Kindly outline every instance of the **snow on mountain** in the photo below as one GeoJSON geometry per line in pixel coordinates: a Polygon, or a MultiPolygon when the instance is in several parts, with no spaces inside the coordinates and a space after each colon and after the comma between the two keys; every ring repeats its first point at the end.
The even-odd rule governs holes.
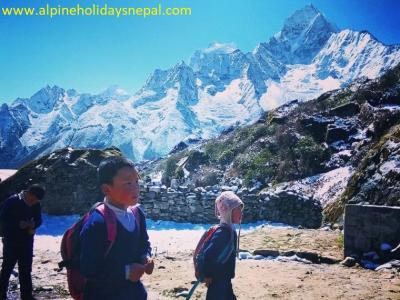
{"type": "Polygon", "coordinates": [[[337,28],[326,20],[322,13],[317,10],[313,5],[308,5],[297,11],[285,21],[284,25],[281,31],[276,34],[267,42],[265,46],[274,57],[284,64],[306,64],[311,62],[314,57],[324,45],[331,35],[332,33],[337,32],[337,28]]]}
{"type": "Polygon", "coordinates": [[[394,66],[400,62],[400,46],[387,46],[378,41],[369,33],[365,31],[359,32],[347,29],[332,35],[325,46],[312,61],[317,67],[317,76],[320,78],[326,78],[330,76],[333,78],[338,79],[345,83],[349,83],[358,77],[365,76],[369,78],[375,78],[382,74],[385,70],[394,66]]]}
{"type": "Polygon", "coordinates": [[[287,73],[278,81],[267,81],[267,92],[261,97],[260,102],[261,106],[267,110],[274,108],[293,99],[308,100],[312,99],[327,91],[337,89],[347,84],[360,77],[375,78],[381,75],[387,70],[397,65],[400,61],[400,46],[387,46],[378,41],[369,33],[365,31],[359,32],[346,29],[340,32],[332,34],[328,41],[315,57],[311,64],[293,65],[289,65],[287,73]]]}
{"type": "Polygon", "coordinates": [[[135,160],[150,159],[165,155],[177,144],[190,136],[196,139],[212,138],[233,125],[242,125],[254,123],[264,112],[294,99],[307,100],[318,96],[324,92],[341,87],[362,76],[374,78],[400,62],[400,46],[388,46],[381,43],[368,33],[349,30],[340,31],[333,25],[311,4],[297,11],[285,21],[282,30],[265,42],[259,43],[251,53],[244,53],[232,44],[213,43],[206,48],[195,52],[187,64],[183,61],[166,70],[154,70],[141,89],[132,96],[115,85],[98,94],[81,94],[72,89],[66,90],[56,86],[46,86],[28,99],[17,99],[9,106],[4,104],[0,110],[0,167],[17,167],[28,160],[65,146],[102,148],[112,146],[119,147],[125,155],[135,160]]]}

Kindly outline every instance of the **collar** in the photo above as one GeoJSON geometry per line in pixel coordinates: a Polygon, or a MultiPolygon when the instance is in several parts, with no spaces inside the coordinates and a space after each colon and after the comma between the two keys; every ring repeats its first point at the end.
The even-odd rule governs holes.
{"type": "Polygon", "coordinates": [[[108,197],[104,197],[104,203],[110,208],[114,211],[118,213],[126,213],[131,211],[130,207],[129,207],[126,209],[125,210],[118,207],[112,204],[112,203],[108,197]]]}

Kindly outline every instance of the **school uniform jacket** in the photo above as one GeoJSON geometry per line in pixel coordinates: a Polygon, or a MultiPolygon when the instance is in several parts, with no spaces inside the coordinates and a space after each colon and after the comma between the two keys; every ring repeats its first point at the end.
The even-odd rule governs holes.
{"type": "Polygon", "coordinates": [[[214,280],[229,280],[235,277],[235,269],[237,237],[236,231],[232,228],[227,226],[222,226],[216,230],[210,240],[206,245],[204,251],[205,260],[204,267],[205,276],[213,279],[214,280]],[[221,256],[224,251],[228,254],[224,257],[221,256]]]}
{"type": "Polygon", "coordinates": [[[99,212],[95,211],[91,214],[88,220],[83,227],[80,234],[81,240],[81,251],[80,266],[82,274],[87,280],[84,296],[84,299],[112,299],[116,300],[129,299],[139,299],[138,294],[142,294],[144,289],[140,282],[134,283],[127,279],[126,266],[133,263],[141,263],[145,256],[151,256],[151,249],[146,228],[144,212],[139,209],[141,220],[141,225],[139,229],[137,225],[131,233],[117,220],[117,232],[116,239],[109,253],[105,256],[109,243],[107,239],[105,220],[99,212]]]}

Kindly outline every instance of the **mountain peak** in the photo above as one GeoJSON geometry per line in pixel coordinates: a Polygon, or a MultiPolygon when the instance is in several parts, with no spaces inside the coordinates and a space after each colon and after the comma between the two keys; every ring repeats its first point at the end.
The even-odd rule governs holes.
{"type": "Polygon", "coordinates": [[[323,14],[311,4],[309,4],[302,8],[297,10],[289,17],[285,20],[284,27],[287,26],[297,25],[308,24],[317,16],[323,14]]]}
{"type": "Polygon", "coordinates": [[[174,66],[173,69],[178,70],[184,69],[188,67],[188,65],[184,62],[186,61],[182,60],[174,66]]]}
{"type": "Polygon", "coordinates": [[[30,99],[26,101],[26,105],[33,111],[37,113],[48,113],[53,110],[57,102],[63,98],[65,90],[55,85],[51,87],[50,85],[47,85],[41,89],[33,95],[30,99]]]}
{"type": "Polygon", "coordinates": [[[281,34],[285,36],[290,39],[297,38],[303,34],[317,22],[324,25],[324,29],[332,32],[336,32],[337,28],[329,22],[321,12],[311,4],[310,4],[294,12],[291,16],[287,18],[282,29],[281,34]]]}
{"type": "Polygon", "coordinates": [[[323,47],[331,35],[339,30],[328,21],[321,12],[312,5],[308,5],[298,10],[286,20],[281,31],[274,35],[265,45],[270,54],[280,61],[285,64],[309,64],[315,56],[323,47]]]}

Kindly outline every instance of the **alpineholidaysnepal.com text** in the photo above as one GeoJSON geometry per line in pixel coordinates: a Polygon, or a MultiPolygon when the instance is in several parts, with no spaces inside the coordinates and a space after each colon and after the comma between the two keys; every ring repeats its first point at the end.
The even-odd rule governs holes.
{"type": "Polygon", "coordinates": [[[163,8],[161,4],[153,7],[113,7],[106,4],[100,5],[95,4],[88,6],[82,6],[78,4],[72,7],[52,6],[47,4],[43,7],[38,8],[28,7],[2,7],[1,10],[3,16],[33,16],[50,17],[50,18],[62,16],[109,16],[119,18],[119,17],[136,16],[146,18],[146,17],[161,16],[188,16],[192,14],[192,9],[187,7],[171,7],[163,8]]]}

